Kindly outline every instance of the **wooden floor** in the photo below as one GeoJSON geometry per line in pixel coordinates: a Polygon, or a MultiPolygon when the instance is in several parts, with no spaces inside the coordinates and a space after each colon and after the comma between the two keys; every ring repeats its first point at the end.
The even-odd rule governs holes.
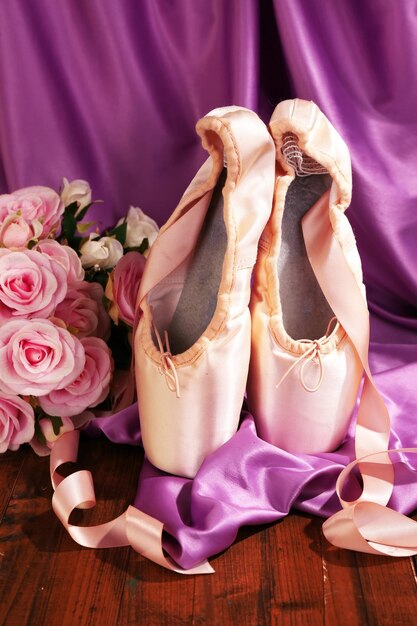
{"type": "MultiPolygon", "coordinates": [[[[283,521],[269,526],[243,529],[234,545],[227,551],[210,560],[217,573],[210,576],[183,576],[169,572],[144,559],[129,548],[96,551],[82,548],[70,539],[52,512],[48,459],[38,459],[29,448],[0,456],[0,624],[9,626],[114,625],[235,625],[338,624],[417,625],[417,579],[414,559],[396,559],[350,553],[329,547],[321,533],[321,520],[293,513],[283,521]]],[[[98,499],[107,502],[88,513],[92,523],[99,523],[121,512],[133,500],[141,459],[138,449],[113,445],[105,440],[95,441],[86,440],[82,444],[82,456],[90,455],[88,467],[94,471],[98,499]],[[128,486],[128,492],[119,493],[121,475],[128,486]]]]}

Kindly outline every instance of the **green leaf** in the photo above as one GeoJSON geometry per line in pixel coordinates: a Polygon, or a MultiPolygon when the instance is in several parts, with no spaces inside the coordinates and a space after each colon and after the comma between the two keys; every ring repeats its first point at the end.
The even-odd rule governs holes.
{"type": "Polygon", "coordinates": [[[57,436],[59,435],[61,427],[63,426],[63,422],[60,416],[48,416],[51,421],[54,434],[57,436]]]}
{"type": "MultiPolygon", "coordinates": [[[[35,404],[34,408],[35,418],[38,422],[41,418],[45,417],[45,413],[42,408],[38,405],[35,404]]],[[[30,396],[30,400],[32,401],[28,402],[33,406],[34,402],[37,402],[37,400],[34,396],[30,396]]]]}
{"type": "Polygon", "coordinates": [[[93,202],[91,202],[91,203],[87,205],[78,213],[76,217],[77,221],[81,221],[85,216],[90,207],[92,206],[93,202]]]}
{"type": "Polygon", "coordinates": [[[110,348],[115,362],[115,369],[129,370],[131,366],[132,352],[131,346],[129,342],[129,329],[126,325],[121,323],[117,326],[112,323],[111,330],[111,336],[108,342],[110,348]]]}
{"type": "Polygon", "coordinates": [[[92,267],[91,269],[86,270],[85,277],[86,282],[97,282],[105,289],[108,279],[108,271],[99,269],[101,270],[95,271],[92,267]]]}
{"type": "Polygon", "coordinates": [[[76,236],[74,236],[69,243],[69,244],[74,250],[78,252],[79,248],[80,248],[81,244],[84,240],[84,238],[76,236]]]}
{"type": "Polygon", "coordinates": [[[35,421],[35,437],[44,445],[46,445],[46,439],[44,435],[43,434],[38,421],[35,421]]]}
{"type": "Polygon", "coordinates": [[[112,236],[116,238],[122,245],[124,245],[126,241],[127,227],[127,223],[126,221],[121,224],[108,232],[108,236],[112,236]]]}
{"type": "Polygon", "coordinates": [[[77,231],[81,234],[83,234],[87,232],[96,222],[93,221],[89,222],[77,223],[77,231]]]}
{"type": "Polygon", "coordinates": [[[77,221],[73,214],[70,212],[64,215],[62,226],[62,233],[65,238],[70,242],[74,238],[76,230],[77,225],[77,221]]]}
{"type": "Polygon", "coordinates": [[[133,251],[138,252],[142,254],[149,248],[149,243],[148,238],[144,238],[140,246],[130,247],[125,248],[125,253],[133,251]]]}
{"type": "Polygon", "coordinates": [[[71,204],[66,207],[65,206],[64,215],[64,219],[66,215],[72,215],[74,216],[78,209],[78,203],[75,201],[71,203],[71,204]]]}
{"type": "Polygon", "coordinates": [[[142,242],[139,248],[139,251],[142,255],[149,247],[149,242],[148,238],[145,237],[142,242]]]}

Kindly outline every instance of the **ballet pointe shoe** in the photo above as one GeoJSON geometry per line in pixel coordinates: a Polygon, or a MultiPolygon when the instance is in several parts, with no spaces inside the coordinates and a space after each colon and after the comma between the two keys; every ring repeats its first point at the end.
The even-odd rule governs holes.
{"type": "Polygon", "coordinates": [[[280,103],[271,117],[270,131],[276,145],[277,179],[271,216],[260,240],[259,254],[255,269],[251,302],[252,330],[251,362],[247,388],[249,408],[254,415],[258,434],[263,439],[289,452],[313,454],[335,450],[345,438],[356,402],[363,369],[352,343],[327,302],[311,267],[304,243],[301,219],[317,203],[324,203],[336,238],[364,295],[361,264],[352,230],[344,212],[351,200],[351,165],[347,146],[325,116],[314,103],[296,99],[280,103]]]}
{"type": "Polygon", "coordinates": [[[142,314],[134,339],[138,401],[143,444],[148,460],[162,471],[193,478],[206,456],[230,439],[237,430],[245,390],[250,357],[251,323],[249,308],[251,274],[257,255],[258,241],[270,214],[274,186],[275,148],[267,129],[255,113],[241,107],[226,107],[212,111],[198,122],[196,128],[209,155],[151,248],[138,296],[138,304],[142,314]]]}

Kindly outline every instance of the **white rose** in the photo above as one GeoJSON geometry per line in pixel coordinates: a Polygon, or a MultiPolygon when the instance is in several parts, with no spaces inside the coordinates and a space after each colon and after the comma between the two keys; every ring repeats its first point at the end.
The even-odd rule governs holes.
{"type": "MultiPolygon", "coordinates": [[[[139,247],[145,238],[147,238],[150,246],[152,245],[156,238],[159,231],[157,223],[143,212],[141,209],[131,206],[128,211],[126,219],[127,225],[127,232],[125,246],[128,247],[139,247]]],[[[117,225],[123,224],[124,220],[123,218],[117,222],[117,225]]]]}
{"type": "Polygon", "coordinates": [[[122,244],[116,239],[112,237],[104,237],[96,239],[96,235],[92,234],[89,238],[80,248],[82,266],[87,268],[97,266],[102,269],[112,269],[122,257],[124,252],[122,244]]]}
{"type": "Polygon", "coordinates": [[[76,201],[79,205],[76,215],[85,207],[90,204],[91,204],[92,194],[90,186],[88,182],[80,179],[77,179],[70,182],[64,176],[62,183],[62,190],[60,196],[65,208],[76,201]]]}

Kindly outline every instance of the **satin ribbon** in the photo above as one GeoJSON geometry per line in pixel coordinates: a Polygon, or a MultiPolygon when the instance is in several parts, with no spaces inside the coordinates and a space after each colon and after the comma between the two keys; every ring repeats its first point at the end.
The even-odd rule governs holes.
{"type": "Polygon", "coordinates": [[[172,359],[172,355],[170,347],[168,334],[166,330],[164,333],[165,345],[165,349],[158,330],[153,320],[152,325],[155,336],[156,337],[160,353],[160,366],[159,370],[161,374],[165,376],[166,383],[169,390],[175,392],[177,398],[180,398],[180,386],[177,371],[172,359]]]}
{"type": "MultiPolygon", "coordinates": [[[[306,352],[300,355],[284,374],[276,386],[277,389],[288,376],[295,367],[302,361],[304,361],[300,369],[299,376],[300,382],[306,391],[314,393],[320,388],[324,376],[323,363],[321,354],[322,348],[331,340],[329,335],[331,326],[336,320],[334,316],[330,321],[324,336],[323,336],[317,340],[303,339],[298,339],[299,343],[310,345],[306,352]],[[318,362],[320,371],[318,382],[311,388],[305,381],[304,372],[308,364],[314,361],[316,358],[318,362]]],[[[338,322],[335,328],[339,326],[338,322]]]]}
{"type": "Polygon", "coordinates": [[[356,459],[341,472],[336,487],[338,496],[343,508],[327,520],[323,526],[324,535],[333,545],[358,551],[396,556],[407,556],[417,553],[417,524],[405,516],[386,507],[394,488],[394,471],[390,453],[417,452],[417,448],[388,450],[390,431],[390,417],[386,406],[374,383],[368,361],[369,333],[369,314],[366,303],[341,247],[334,234],[329,217],[329,191],[303,216],[302,227],[307,253],[315,275],[329,304],[354,345],[364,368],[365,378],[358,411],[355,438],[356,459]],[[361,495],[353,501],[346,501],[342,495],[344,486],[355,466],[359,469],[363,483],[361,495]]]}
{"type": "Polygon", "coordinates": [[[162,541],[163,524],[158,520],[131,506],[117,518],[106,523],[90,527],[81,527],[69,523],[70,515],[75,508],[84,509],[93,508],[96,503],[92,476],[90,472],[85,470],[76,472],[64,478],[59,473],[59,467],[63,464],[69,462],[76,462],[78,453],[79,431],[72,431],[62,435],[55,444],[51,452],[50,463],[51,482],[55,491],[52,500],[53,510],[72,538],[80,545],[91,548],[99,548],[120,547],[129,545],[142,555],[167,569],[183,574],[206,574],[215,572],[206,560],[191,569],[186,570],[182,569],[169,557],[164,555],[162,541]]]}

